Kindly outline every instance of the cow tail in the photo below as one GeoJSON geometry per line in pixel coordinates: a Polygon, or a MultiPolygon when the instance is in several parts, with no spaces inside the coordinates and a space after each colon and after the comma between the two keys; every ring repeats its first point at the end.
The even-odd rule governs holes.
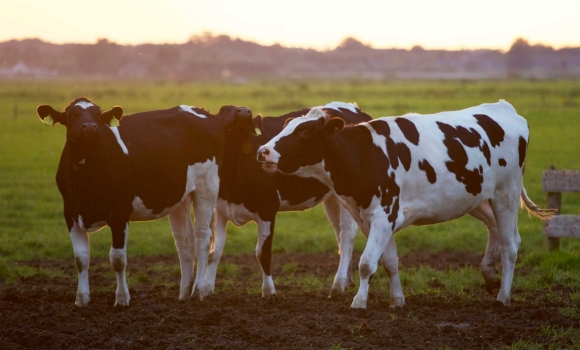
{"type": "Polygon", "coordinates": [[[529,214],[533,215],[539,218],[544,221],[549,219],[553,217],[556,213],[558,209],[547,209],[539,208],[527,195],[525,188],[522,185],[520,200],[521,198],[521,206],[525,207],[529,214]]]}

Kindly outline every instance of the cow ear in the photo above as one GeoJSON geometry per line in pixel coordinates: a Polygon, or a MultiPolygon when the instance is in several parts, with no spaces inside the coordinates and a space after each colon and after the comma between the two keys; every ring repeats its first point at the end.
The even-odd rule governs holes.
{"type": "Polygon", "coordinates": [[[284,124],[283,127],[284,128],[286,127],[288,123],[294,119],[296,118],[289,118],[287,119],[286,119],[284,124]]]}
{"type": "Polygon", "coordinates": [[[253,130],[253,134],[257,136],[259,136],[263,133],[261,131],[263,120],[263,118],[261,114],[258,114],[257,116],[252,119],[252,124],[254,128],[253,130]]]}
{"type": "Polygon", "coordinates": [[[47,125],[51,126],[55,123],[61,123],[62,125],[66,125],[66,120],[65,113],[54,110],[51,106],[47,105],[41,105],[37,107],[37,113],[42,122],[47,125]]]}
{"type": "Polygon", "coordinates": [[[333,117],[329,119],[325,122],[324,129],[324,135],[327,136],[331,136],[335,133],[342,130],[345,124],[344,120],[339,117],[333,117]]]}
{"type": "Polygon", "coordinates": [[[120,106],[115,106],[110,110],[103,113],[103,123],[109,125],[113,126],[117,126],[118,125],[113,125],[119,122],[120,121],[123,115],[123,110],[120,106]],[[113,119],[114,119],[118,120],[117,121],[116,123],[113,119]]]}

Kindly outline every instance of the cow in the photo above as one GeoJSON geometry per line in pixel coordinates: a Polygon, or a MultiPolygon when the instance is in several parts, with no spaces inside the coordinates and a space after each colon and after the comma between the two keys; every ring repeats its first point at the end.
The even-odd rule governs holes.
{"type": "Polygon", "coordinates": [[[529,136],[528,122],[507,102],[500,99],[500,103],[486,104],[461,110],[427,115],[409,114],[399,117],[386,117],[348,127],[341,118],[330,116],[321,109],[313,109],[303,117],[290,121],[283,131],[259,149],[257,156],[265,171],[315,178],[329,187],[353,216],[368,239],[359,263],[360,287],[350,307],[366,308],[369,283],[380,261],[390,278],[391,307],[403,306],[405,301],[398,273],[398,261],[395,242],[392,235],[410,225],[427,225],[449,221],[469,214],[485,223],[489,232],[488,244],[482,263],[482,272],[488,286],[499,286],[497,300],[506,305],[510,305],[510,292],[520,240],[517,224],[519,201],[534,215],[546,220],[554,214],[554,210],[540,209],[529,199],[523,186],[523,175],[529,136]],[[503,272],[500,282],[494,265],[499,253],[503,272]]]}
{"type": "Polygon", "coordinates": [[[153,220],[168,216],[180,260],[181,278],[179,299],[197,295],[201,300],[206,295],[204,278],[212,233],[211,222],[219,188],[218,170],[222,155],[223,137],[220,121],[202,109],[184,105],[164,110],[139,113],[123,117],[123,108],[115,107],[105,112],[85,96],[74,100],[61,112],[46,104],[37,107],[37,114],[46,125],[60,123],[66,127],[66,140],[56,175],[56,181],[64,203],[64,217],[71,237],[78,274],[78,286],[75,305],[86,306],[90,299],[88,273],[90,254],[88,233],[96,232],[108,224],[112,233],[112,242],[109,257],[117,278],[116,305],[129,306],[130,297],[125,275],[127,260],[126,251],[129,221],[153,220]],[[197,274],[192,288],[194,259],[197,261],[197,274]],[[195,212],[195,224],[190,220],[190,206],[195,212]]]}
{"type": "MultiPolygon", "coordinates": [[[[267,297],[276,293],[271,271],[271,251],[276,214],[281,211],[295,211],[308,209],[322,203],[334,230],[339,245],[340,263],[332,288],[332,293],[343,292],[352,279],[349,273],[350,259],[357,226],[350,214],[340,205],[327,186],[317,180],[279,174],[273,176],[262,171],[261,166],[255,159],[257,149],[282,130],[285,122],[291,118],[304,115],[311,109],[307,108],[280,116],[263,118],[259,115],[252,119],[252,114],[249,109],[232,106],[225,106],[215,115],[223,121],[225,140],[223,161],[220,168],[220,188],[216,211],[216,224],[215,237],[206,275],[206,286],[208,293],[213,293],[218,265],[226,239],[226,228],[228,221],[240,226],[252,221],[256,222],[258,227],[258,242],[256,248],[256,255],[262,269],[262,296],[267,297]]],[[[364,113],[354,104],[338,102],[331,102],[319,108],[333,114],[341,116],[346,123],[357,123],[371,120],[370,116],[364,113]]]]}

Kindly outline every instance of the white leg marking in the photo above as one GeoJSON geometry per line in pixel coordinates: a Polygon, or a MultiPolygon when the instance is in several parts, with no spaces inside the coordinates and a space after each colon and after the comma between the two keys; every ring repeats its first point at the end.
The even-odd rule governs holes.
{"type": "Polygon", "coordinates": [[[194,230],[194,239],[195,255],[197,266],[194,287],[193,285],[192,296],[198,295],[199,299],[202,301],[206,294],[205,283],[205,276],[206,272],[212,233],[211,225],[215,206],[216,206],[219,187],[219,178],[217,174],[217,165],[214,164],[205,174],[199,174],[198,180],[200,181],[196,187],[196,190],[193,196],[193,204],[195,217],[194,230]]]}
{"type": "Polygon", "coordinates": [[[111,264],[116,273],[117,281],[116,299],[115,306],[119,305],[124,306],[129,306],[130,297],[127,283],[126,278],[126,273],[127,257],[126,253],[128,234],[128,222],[125,227],[124,234],[124,248],[118,249],[111,247],[109,255],[111,264]]]}
{"type": "Polygon", "coordinates": [[[271,266],[269,266],[270,270],[270,275],[268,275],[264,269],[264,259],[271,261],[271,250],[270,253],[270,257],[263,256],[263,246],[266,240],[271,234],[271,227],[272,223],[260,220],[257,220],[258,230],[258,240],[256,248],[256,256],[258,260],[262,267],[262,274],[263,278],[262,289],[262,297],[268,297],[272,295],[276,294],[276,292],[273,280],[271,273],[271,266]]]}
{"type": "Polygon", "coordinates": [[[205,278],[206,287],[205,285],[206,295],[213,294],[214,292],[217,273],[218,265],[222,255],[225,244],[226,238],[227,219],[217,212],[217,211],[213,214],[216,215],[216,220],[215,233],[212,251],[210,252],[208,265],[205,278]]]}
{"type": "Polygon", "coordinates": [[[341,206],[334,195],[326,200],[323,204],[328,218],[334,230],[339,248],[340,260],[336,275],[335,276],[331,291],[331,295],[345,292],[343,291],[353,283],[350,271],[350,264],[354,242],[355,234],[356,236],[357,225],[355,221],[347,210],[341,206]]]}
{"type": "Polygon", "coordinates": [[[184,300],[188,298],[191,292],[191,288],[193,279],[194,251],[194,230],[190,215],[191,200],[189,196],[184,201],[168,215],[168,217],[175,243],[180,263],[181,276],[179,300],[184,300]]]}
{"type": "Polygon", "coordinates": [[[371,276],[376,272],[379,260],[386,249],[388,244],[391,239],[392,235],[391,223],[387,219],[386,215],[382,216],[377,215],[371,224],[370,231],[366,245],[359,264],[360,284],[359,289],[351,305],[352,308],[366,308],[368,297],[369,284],[371,276]]]}
{"type": "Polygon", "coordinates": [[[70,236],[73,247],[78,274],[78,285],[75,303],[75,305],[80,307],[85,306],[89,303],[90,299],[89,280],[88,270],[90,262],[90,247],[88,233],[80,228],[76,221],[70,231],[70,236]]]}
{"type": "Polygon", "coordinates": [[[490,293],[495,294],[499,291],[500,281],[496,267],[498,260],[500,251],[498,239],[497,226],[496,220],[488,201],[484,201],[476,208],[469,213],[471,215],[485,224],[488,231],[488,240],[486,250],[481,265],[481,271],[486,283],[486,288],[490,293]]]}
{"type": "Polygon", "coordinates": [[[492,208],[496,219],[498,231],[498,238],[501,252],[502,274],[502,279],[499,292],[496,299],[506,305],[510,305],[510,295],[518,249],[515,233],[517,229],[517,221],[519,205],[519,195],[521,188],[521,178],[519,184],[509,185],[501,190],[496,190],[492,208]]]}
{"type": "Polygon", "coordinates": [[[396,245],[395,238],[392,236],[382,256],[380,261],[387,273],[390,279],[390,308],[400,307],[404,306],[405,300],[398,270],[398,258],[396,245]]]}

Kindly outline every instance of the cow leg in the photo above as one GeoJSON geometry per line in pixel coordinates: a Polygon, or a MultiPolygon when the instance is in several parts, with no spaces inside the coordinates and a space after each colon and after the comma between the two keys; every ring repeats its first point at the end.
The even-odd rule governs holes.
{"type": "Polygon", "coordinates": [[[90,295],[88,269],[90,262],[90,247],[88,233],[80,228],[78,224],[75,221],[70,231],[70,236],[73,247],[78,274],[78,284],[75,305],[80,307],[87,306],[90,300],[90,295]]]}
{"type": "Polygon", "coordinates": [[[179,300],[186,300],[190,295],[193,277],[194,253],[194,231],[190,213],[191,200],[188,196],[183,202],[168,215],[168,217],[175,243],[180,263],[181,276],[179,300]]]}
{"type": "MultiPolygon", "coordinates": [[[[506,187],[500,190],[496,190],[494,199],[492,203],[492,209],[496,219],[497,225],[502,267],[502,279],[499,292],[496,299],[501,302],[506,306],[510,305],[510,295],[514,272],[515,265],[517,258],[518,243],[516,239],[518,211],[519,207],[519,195],[521,187],[521,178],[520,180],[520,186],[514,185],[506,187]]],[[[517,233],[518,238],[520,233],[517,233]]]]}
{"type": "Polygon", "coordinates": [[[481,271],[486,283],[486,289],[490,294],[495,295],[498,293],[500,287],[501,281],[498,277],[498,271],[496,267],[496,263],[498,260],[499,250],[499,246],[497,229],[497,225],[493,211],[488,201],[484,201],[476,208],[472,210],[469,214],[481,221],[486,225],[488,232],[488,240],[486,250],[481,265],[481,271]]]}
{"type": "Polygon", "coordinates": [[[256,256],[262,268],[263,283],[262,284],[262,297],[267,297],[276,294],[274,283],[271,274],[271,253],[274,230],[275,220],[269,221],[264,221],[259,219],[257,220],[258,228],[258,240],[256,248],[256,256]]]}
{"type": "Polygon", "coordinates": [[[193,197],[193,204],[195,217],[194,228],[194,237],[195,257],[197,264],[195,281],[192,292],[192,297],[197,295],[201,301],[206,296],[205,282],[205,277],[208,259],[212,233],[211,227],[212,223],[212,218],[217,199],[217,191],[203,191],[199,188],[193,197]]]}
{"type": "Polygon", "coordinates": [[[223,216],[217,212],[213,214],[216,215],[215,235],[213,243],[213,248],[209,255],[209,260],[207,269],[205,277],[205,287],[206,295],[214,293],[217,271],[219,262],[221,258],[225,244],[226,239],[227,219],[223,216]]]}
{"type": "Polygon", "coordinates": [[[376,272],[379,260],[386,249],[393,232],[387,217],[376,217],[371,225],[367,243],[360,259],[359,266],[360,284],[359,289],[353,300],[351,307],[354,308],[366,308],[370,280],[374,273],[376,272]]]}
{"type": "Polygon", "coordinates": [[[384,268],[390,279],[390,307],[392,308],[405,306],[405,301],[398,269],[398,257],[395,238],[391,237],[383,254],[380,259],[381,264],[384,268]]]}
{"type": "Polygon", "coordinates": [[[130,297],[126,277],[126,270],[127,260],[126,249],[128,234],[128,222],[118,223],[109,224],[112,232],[113,242],[109,255],[111,264],[116,273],[117,281],[117,285],[115,306],[119,305],[124,306],[129,306],[130,297]]]}
{"type": "Polygon", "coordinates": [[[331,291],[331,296],[334,294],[343,293],[348,286],[353,285],[353,279],[350,264],[357,227],[356,222],[347,210],[341,206],[335,196],[331,196],[323,203],[325,211],[330,222],[334,229],[339,249],[340,259],[339,265],[334,280],[331,291]]]}

